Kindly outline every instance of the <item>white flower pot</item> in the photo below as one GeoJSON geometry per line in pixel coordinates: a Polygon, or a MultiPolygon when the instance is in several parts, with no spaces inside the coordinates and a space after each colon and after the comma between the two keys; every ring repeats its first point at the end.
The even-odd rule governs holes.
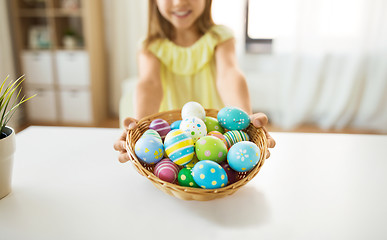
{"type": "Polygon", "coordinates": [[[69,36],[64,36],[63,39],[63,44],[65,49],[75,49],[77,46],[77,41],[75,37],[69,36]]]}
{"type": "Polygon", "coordinates": [[[0,139],[0,199],[1,199],[6,196],[11,192],[12,172],[14,155],[15,149],[15,133],[13,129],[9,127],[5,127],[5,131],[8,136],[2,139],[0,139]]]}

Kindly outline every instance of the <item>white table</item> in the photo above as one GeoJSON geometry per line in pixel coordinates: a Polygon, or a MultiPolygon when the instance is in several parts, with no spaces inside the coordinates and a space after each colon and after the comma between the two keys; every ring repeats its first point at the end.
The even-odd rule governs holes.
{"type": "Polygon", "coordinates": [[[309,134],[293,133],[272,133],[278,144],[257,176],[244,187],[231,196],[207,202],[185,201],[169,196],[155,188],[147,179],[139,175],[129,163],[123,164],[118,162],[116,153],[112,147],[121,130],[111,129],[45,127],[30,127],[16,135],[17,142],[12,193],[0,201],[0,239],[51,239],[165,239],[169,236],[173,239],[361,239],[387,239],[387,135],[369,135],[309,134]]]}

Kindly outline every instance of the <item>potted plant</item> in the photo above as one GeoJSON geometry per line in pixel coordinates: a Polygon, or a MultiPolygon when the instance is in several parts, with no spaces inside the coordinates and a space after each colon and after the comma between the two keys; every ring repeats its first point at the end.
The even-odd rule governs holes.
{"type": "Polygon", "coordinates": [[[35,95],[28,98],[22,97],[21,100],[18,100],[21,92],[21,88],[17,91],[21,84],[25,80],[23,76],[14,81],[10,81],[6,84],[8,77],[4,80],[0,86],[0,199],[4,197],[10,193],[11,189],[11,183],[12,175],[11,177],[13,162],[13,157],[15,150],[15,133],[13,129],[6,124],[10,121],[18,107],[23,103],[35,96],[35,95]]]}
{"type": "Polygon", "coordinates": [[[64,32],[63,41],[62,39],[63,43],[65,49],[73,49],[77,47],[77,35],[75,31],[71,29],[66,29],[68,30],[64,32]]]}

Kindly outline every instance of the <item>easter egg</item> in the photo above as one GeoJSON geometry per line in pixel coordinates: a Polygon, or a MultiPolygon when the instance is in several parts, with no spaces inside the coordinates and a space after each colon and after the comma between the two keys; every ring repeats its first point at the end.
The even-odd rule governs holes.
{"type": "Polygon", "coordinates": [[[197,117],[188,117],[183,120],[180,125],[180,130],[182,130],[184,131],[193,139],[194,143],[200,138],[206,135],[207,135],[207,131],[205,123],[199,118],[197,117]]]}
{"type": "Polygon", "coordinates": [[[233,145],[238,142],[245,141],[249,141],[250,139],[248,134],[240,130],[233,130],[229,131],[224,134],[223,135],[225,139],[227,147],[229,148],[233,145]]]}
{"type": "Polygon", "coordinates": [[[245,172],[250,170],[254,168],[258,163],[260,159],[260,150],[258,146],[252,142],[247,141],[243,141],[235,144],[230,148],[227,157],[228,163],[231,168],[236,171],[241,172],[245,172]]]}
{"type": "Polygon", "coordinates": [[[188,168],[193,168],[196,163],[200,161],[198,159],[195,153],[191,161],[185,165],[184,166],[188,168]]]}
{"type": "Polygon", "coordinates": [[[174,122],[170,125],[171,129],[171,130],[178,129],[180,128],[180,124],[182,120],[178,120],[174,122]]]}
{"type": "Polygon", "coordinates": [[[201,161],[204,160],[209,160],[214,161],[219,163],[223,161],[227,158],[227,149],[224,143],[220,139],[213,136],[207,136],[200,138],[196,143],[195,150],[197,158],[201,161]]]}
{"type": "Polygon", "coordinates": [[[192,175],[192,168],[184,168],[180,170],[178,174],[178,181],[181,186],[192,187],[194,187],[198,188],[199,187],[194,180],[193,176],[192,175]]]}
{"type": "Polygon", "coordinates": [[[248,114],[239,108],[233,107],[226,107],[221,109],[218,113],[217,118],[219,123],[222,127],[227,129],[230,130],[242,130],[246,128],[247,128],[250,123],[250,119],[248,114]]]}
{"type": "Polygon", "coordinates": [[[150,136],[146,136],[142,137],[136,142],[135,147],[135,153],[138,158],[144,162],[148,164],[153,164],[159,162],[162,158],[164,154],[164,147],[162,143],[156,137],[150,136]]]}
{"type": "Polygon", "coordinates": [[[170,126],[167,121],[166,121],[162,119],[156,119],[152,121],[149,126],[149,129],[152,129],[158,132],[162,140],[164,140],[167,133],[171,130],[170,126]]]}
{"type": "Polygon", "coordinates": [[[187,102],[182,108],[181,113],[182,119],[185,119],[191,117],[197,117],[201,119],[203,121],[205,120],[205,116],[206,116],[205,110],[201,104],[197,102],[191,101],[189,102],[187,102]]]}
{"type": "Polygon", "coordinates": [[[146,130],[143,134],[142,137],[148,136],[152,136],[158,139],[159,139],[159,140],[162,144],[162,140],[158,132],[152,129],[150,129],[146,130]]]}
{"type": "Polygon", "coordinates": [[[217,163],[213,161],[208,160],[204,160],[196,164],[192,170],[192,173],[194,180],[201,188],[212,189],[218,188],[226,186],[226,185],[228,181],[227,175],[224,169],[217,163]]]}
{"type": "Polygon", "coordinates": [[[167,158],[165,158],[163,159],[157,163],[154,169],[154,174],[162,180],[168,182],[172,183],[176,181],[178,174],[179,170],[180,170],[178,166],[169,159],[167,158]]]}
{"type": "Polygon", "coordinates": [[[208,135],[216,137],[222,140],[223,141],[227,148],[229,148],[227,144],[227,142],[223,134],[217,131],[212,131],[208,133],[208,135]]]}
{"type": "Polygon", "coordinates": [[[207,128],[207,132],[216,131],[217,131],[223,134],[224,133],[224,129],[223,128],[219,123],[217,119],[213,117],[207,117],[209,116],[205,117],[204,123],[205,123],[207,128]]]}
{"type": "Polygon", "coordinates": [[[228,178],[228,182],[227,185],[229,185],[235,183],[238,179],[238,172],[232,169],[227,162],[228,161],[222,161],[224,162],[220,163],[221,167],[225,170],[226,173],[228,178]]]}
{"type": "Polygon", "coordinates": [[[192,160],[194,153],[194,144],[192,139],[185,131],[178,129],[176,130],[172,130],[166,135],[164,143],[165,151],[168,157],[175,163],[179,165],[184,165],[188,163],[192,160]]]}

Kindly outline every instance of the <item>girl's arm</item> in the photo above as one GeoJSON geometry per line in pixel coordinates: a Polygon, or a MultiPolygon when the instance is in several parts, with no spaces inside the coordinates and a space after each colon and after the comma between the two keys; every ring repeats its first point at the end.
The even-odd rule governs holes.
{"type": "Polygon", "coordinates": [[[241,108],[249,114],[252,114],[250,99],[247,84],[244,76],[240,70],[237,64],[235,49],[235,39],[230,39],[218,45],[215,51],[216,64],[217,78],[217,88],[223,102],[227,106],[233,106],[241,108]]]}
{"type": "Polygon", "coordinates": [[[136,87],[135,100],[134,102],[135,106],[135,118],[140,119],[144,117],[158,112],[162,98],[162,87],[160,75],[160,63],[158,59],[150,52],[144,49],[139,52],[138,58],[138,67],[139,79],[136,87]]]}
{"type": "Polygon", "coordinates": [[[151,114],[158,112],[160,104],[162,97],[162,89],[160,77],[160,63],[156,57],[149,52],[145,50],[141,50],[138,56],[138,65],[139,79],[136,88],[135,99],[134,103],[135,111],[135,116],[125,118],[123,124],[125,129],[120,137],[114,144],[114,149],[119,152],[118,158],[120,162],[126,162],[130,160],[130,158],[126,151],[126,138],[128,130],[136,127],[138,119],[140,119],[151,114]]]}
{"type": "MultiPolygon", "coordinates": [[[[218,45],[215,51],[216,65],[217,79],[216,79],[218,91],[223,101],[226,106],[232,106],[241,108],[249,114],[252,122],[257,127],[262,127],[266,134],[268,141],[268,147],[272,148],[276,145],[275,141],[266,130],[265,127],[268,121],[267,116],[262,113],[257,113],[252,115],[252,110],[248,88],[246,80],[239,68],[237,64],[237,60],[235,50],[235,39],[230,39],[218,45]]],[[[270,152],[268,152],[266,157],[270,157],[270,152]]]]}

